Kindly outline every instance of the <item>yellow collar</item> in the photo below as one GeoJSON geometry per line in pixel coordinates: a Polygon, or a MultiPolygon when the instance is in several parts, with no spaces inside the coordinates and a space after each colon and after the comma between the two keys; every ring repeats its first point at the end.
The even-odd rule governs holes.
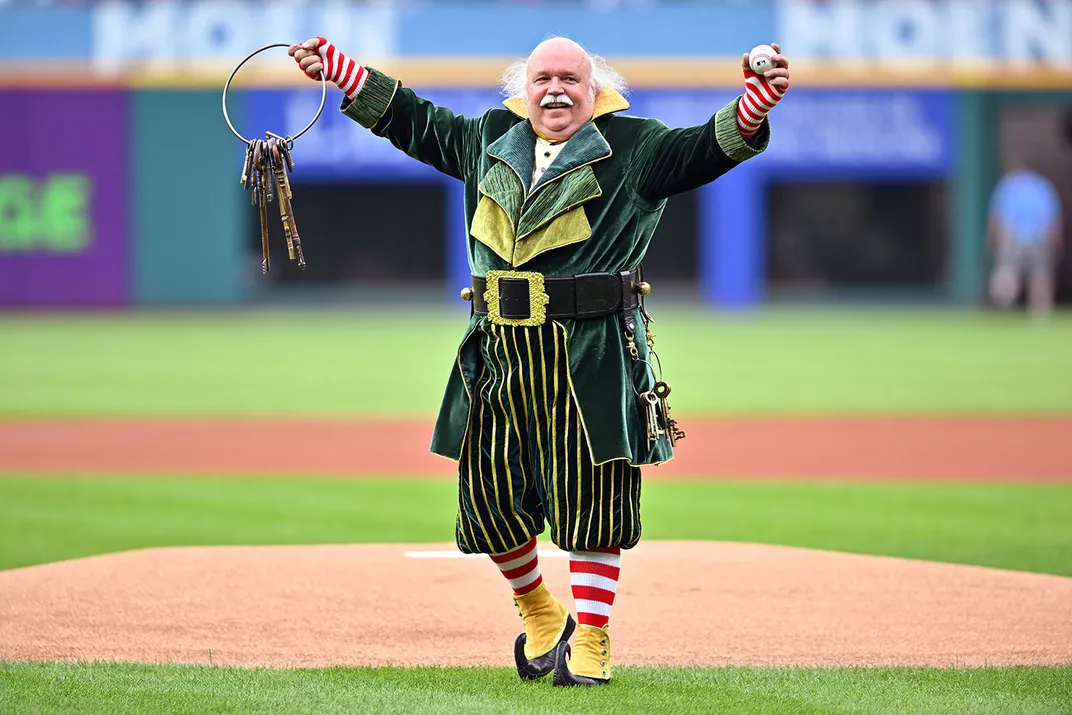
{"type": "MultiPolygon", "coordinates": [[[[629,103],[621,94],[612,88],[604,87],[596,98],[593,115],[593,119],[603,115],[629,108],[629,103]]],[[[504,100],[503,105],[518,117],[528,119],[528,112],[524,96],[519,94],[504,100]]]]}

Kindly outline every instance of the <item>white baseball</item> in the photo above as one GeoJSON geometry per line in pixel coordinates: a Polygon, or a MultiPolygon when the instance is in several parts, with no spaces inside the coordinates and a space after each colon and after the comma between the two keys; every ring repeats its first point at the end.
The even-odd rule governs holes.
{"type": "Polygon", "coordinates": [[[755,47],[749,52],[749,63],[752,71],[761,76],[767,71],[774,67],[772,58],[776,53],[772,46],[763,44],[755,47]]]}

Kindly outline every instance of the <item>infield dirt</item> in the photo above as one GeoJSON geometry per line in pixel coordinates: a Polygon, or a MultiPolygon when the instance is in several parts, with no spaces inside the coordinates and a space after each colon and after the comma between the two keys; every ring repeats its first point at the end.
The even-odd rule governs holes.
{"type": "MultiPolygon", "coordinates": [[[[0,572],[0,659],[136,661],[154,663],[209,663],[248,666],[467,665],[512,666],[512,644],[521,626],[506,583],[485,557],[458,557],[453,544],[167,548],[113,554],[0,572]]],[[[644,542],[625,554],[611,628],[614,663],[621,665],[877,665],[965,666],[1072,663],[1072,578],[773,546],[711,542],[644,542]]],[[[540,561],[547,583],[570,606],[567,560],[551,546],[540,561]]]]}
{"type": "MultiPolygon", "coordinates": [[[[687,434],[670,463],[644,471],[644,478],[817,478],[1000,481],[1072,481],[1072,417],[988,418],[840,418],[683,420],[687,434]]],[[[456,476],[455,463],[428,453],[432,425],[427,421],[154,419],[142,418],[123,420],[66,420],[0,421],[0,472],[36,472],[138,474],[168,473],[221,475],[232,474],[444,476],[456,476]]]]}
{"type": "MultiPolygon", "coordinates": [[[[511,646],[520,626],[506,583],[485,557],[460,557],[454,545],[367,545],[175,548],[127,552],[0,572],[0,659],[57,660],[113,660],[279,666],[384,665],[511,665],[511,646]]],[[[614,660],[619,665],[892,665],[957,666],[1072,663],[1072,578],[784,547],[708,542],[644,542],[626,554],[612,621],[614,660]]],[[[1025,481],[1072,480],[1072,418],[983,419],[813,419],[685,421],[688,434],[672,463],[645,471],[645,478],[808,478],[1025,481]]],[[[255,475],[455,476],[455,464],[427,453],[428,422],[376,423],[325,420],[131,420],[0,421],[0,473],[255,475]]],[[[546,580],[563,601],[572,607],[565,554],[549,546],[541,563],[546,580]]]]}

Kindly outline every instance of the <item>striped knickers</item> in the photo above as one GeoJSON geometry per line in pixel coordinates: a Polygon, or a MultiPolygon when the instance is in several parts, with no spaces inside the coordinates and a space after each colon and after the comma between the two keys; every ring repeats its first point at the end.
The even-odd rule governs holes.
{"type": "Polygon", "coordinates": [[[466,349],[479,349],[482,368],[471,392],[472,399],[466,437],[459,465],[459,506],[456,531],[457,546],[464,553],[500,554],[516,548],[543,531],[545,518],[553,541],[562,550],[573,551],[615,546],[630,549],[640,540],[641,528],[639,513],[640,469],[621,459],[594,466],[580,414],[574,401],[569,378],[565,328],[551,320],[538,327],[498,326],[484,320],[466,349]]]}

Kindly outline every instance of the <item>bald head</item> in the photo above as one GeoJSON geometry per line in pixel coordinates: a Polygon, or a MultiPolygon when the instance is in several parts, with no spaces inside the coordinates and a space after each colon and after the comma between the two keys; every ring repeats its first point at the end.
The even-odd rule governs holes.
{"type": "Polygon", "coordinates": [[[527,60],[527,68],[531,68],[534,62],[539,63],[554,59],[582,61],[588,64],[589,70],[591,70],[591,60],[585,49],[578,43],[568,38],[562,37],[555,37],[544,41],[537,45],[530,54],[527,60]]]}
{"type": "Polygon", "coordinates": [[[526,63],[526,101],[530,121],[537,133],[546,138],[556,140],[566,140],[593,116],[596,88],[593,78],[593,63],[587,52],[577,43],[567,38],[557,37],[541,42],[531,53],[526,63]]]}

